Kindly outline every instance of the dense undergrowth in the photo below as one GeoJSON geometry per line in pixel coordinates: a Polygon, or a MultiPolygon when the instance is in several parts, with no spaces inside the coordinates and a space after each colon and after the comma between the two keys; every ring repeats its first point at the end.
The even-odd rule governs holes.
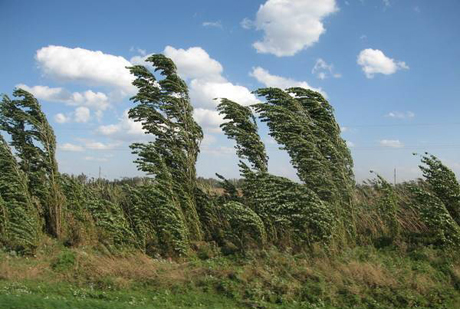
{"type": "Polygon", "coordinates": [[[55,156],[56,138],[38,102],[30,93],[20,89],[14,91],[14,101],[5,95],[0,105],[0,129],[6,137],[0,137],[0,228],[2,301],[14,304],[15,297],[8,296],[24,289],[32,292],[20,298],[32,301],[41,295],[64,295],[64,301],[75,301],[69,291],[76,287],[78,295],[104,295],[125,300],[131,293],[169,298],[176,307],[180,306],[169,293],[206,300],[210,294],[215,296],[216,305],[238,306],[327,307],[400,308],[445,307],[459,297],[458,249],[460,245],[460,186],[454,173],[433,155],[421,155],[423,178],[413,182],[392,185],[379,176],[365,184],[356,186],[352,170],[353,162],[329,103],[320,93],[300,88],[281,89],[271,88],[258,89],[255,93],[266,102],[247,107],[223,98],[217,109],[225,120],[221,127],[224,134],[235,141],[241,178],[235,182],[217,174],[218,180],[197,179],[195,166],[203,136],[202,128],[195,122],[186,84],[177,74],[174,62],[160,54],[148,57],[155,71],[139,66],[130,67],[138,93],[131,99],[136,105],[128,112],[131,119],[141,123],[146,133],[153,137],[149,142],[131,144],[132,152],[138,156],[134,164],[149,177],[113,181],[60,174],[55,156]],[[268,173],[269,160],[259,134],[257,119],[266,123],[271,136],[288,153],[301,183],[268,173]]]}

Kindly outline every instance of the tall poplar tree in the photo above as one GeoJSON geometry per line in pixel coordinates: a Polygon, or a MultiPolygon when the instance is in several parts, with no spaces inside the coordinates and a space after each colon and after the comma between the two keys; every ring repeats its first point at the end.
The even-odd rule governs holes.
{"type": "Polygon", "coordinates": [[[156,75],[143,66],[134,66],[129,68],[136,78],[132,84],[138,88],[138,92],[131,100],[138,104],[129,111],[129,117],[142,124],[143,129],[154,137],[153,141],[145,143],[135,143],[131,145],[134,153],[138,155],[136,162],[139,169],[155,177],[160,194],[163,198],[163,207],[175,208],[169,212],[168,218],[171,229],[176,230],[170,234],[179,244],[187,240],[202,240],[202,230],[198,216],[195,194],[196,188],[196,170],[195,166],[203,134],[201,128],[193,119],[193,110],[189,97],[186,83],[178,76],[176,67],[172,60],[160,54],[149,56],[146,61],[152,64],[162,78],[157,80],[156,75]],[[171,222],[175,220],[184,222],[171,222]]]}
{"type": "Polygon", "coordinates": [[[13,92],[13,96],[19,98],[14,100],[5,95],[0,105],[0,129],[8,133],[11,137],[11,141],[10,145],[14,148],[16,154],[19,159],[19,165],[22,170],[28,177],[28,185],[31,195],[37,198],[44,213],[45,223],[45,229],[49,234],[58,238],[62,236],[62,209],[65,201],[59,183],[59,178],[58,165],[55,157],[56,153],[56,140],[53,129],[48,122],[46,116],[42,111],[39,103],[31,93],[21,89],[17,89],[13,92]]]}

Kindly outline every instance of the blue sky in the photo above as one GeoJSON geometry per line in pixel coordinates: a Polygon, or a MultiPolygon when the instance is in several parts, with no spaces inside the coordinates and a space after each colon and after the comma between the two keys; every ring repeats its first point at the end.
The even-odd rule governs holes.
{"type": "MultiPolygon", "coordinates": [[[[58,156],[61,171],[75,174],[84,173],[95,178],[101,165],[103,175],[109,178],[139,175],[128,147],[132,141],[146,140],[141,129],[127,118],[125,113],[132,105],[128,98],[134,93],[124,66],[132,64],[142,64],[146,55],[153,53],[164,53],[177,63],[179,72],[188,83],[197,121],[204,127],[205,137],[198,163],[198,174],[210,178],[217,172],[227,177],[238,177],[238,170],[232,142],[227,140],[218,129],[220,119],[216,112],[213,97],[228,97],[246,105],[258,100],[249,92],[263,86],[285,87],[299,85],[322,91],[336,110],[336,117],[344,130],[342,134],[351,147],[358,182],[369,177],[371,168],[391,180],[396,167],[399,181],[419,177],[418,158],[411,153],[427,151],[437,155],[456,172],[460,172],[460,121],[458,117],[460,113],[460,2],[456,0],[317,0],[203,1],[14,1],[1,0],[0,41],[0,92],[10,95],[16,86],[28,89],[38,97],[56,132],[59,147],[58,156]]],[[[260,132],[269,152],[271,172],[295,179],[295,171],[291,168],[288,157],[267,134],[267,129],[261,124],[260,132]]]]}

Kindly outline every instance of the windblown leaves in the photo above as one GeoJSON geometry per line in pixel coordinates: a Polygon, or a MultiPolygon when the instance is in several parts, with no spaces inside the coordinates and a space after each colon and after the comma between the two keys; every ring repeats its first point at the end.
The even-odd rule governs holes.
{"type": "Polygon", "coordinates": [[[136,78],[133,83],[138,89],[138,94],[131,99],[138,104],[129,111],[129,117],[141,123],[145,131],[154,137],[154,141],[146,143],[136,143],[131,146],[133,152],[139,156],[136,162],[139,169],[155,177],[157,184],[156,190],[161,197],[160,201],[165,211],[169,208],[168,222],[163,222],[166,233],[169,223],[171,229],[165,241],[171,242],[180,253],[187,244],[187,239],[200,240],[203,236],[202,229],[197,212],[195,196],[196,180],[196,172],[195,165],[199,151],[199,145],[203,137],[202,128],[193,120],[193,109],[190,103],[186,84],[177,74],[175,64],[169,59],[162,55],[152,55],[147,59],[164,78],[157,80],[154,74],[142,66],[134,66],[129,68],[136,78]]]}
{"type": "Polygon", "coordinates": [[[228,138],[236,140],[236,149],[237,155],[241,158],[247,159],[255,169],[261,172],[267,172],[267,168],[268,158],[265,151],[265,145],[263,144],[257,131],[258,130],[255,118],[250,108],[241,105],[237,103],[224,98],[217,108],[220,113],[224,115],[224,120],[229,120],[220,126],[228,138]]]}
{"type": "Polygon", "coordinates": [[[40,221],[37,208],[35,206],[29,193],[26,175],[21,170],[8,145],[0,134],[0,241],[12,249],[23,251],[32,251],[37,247],[40,233],[40,221]]]}
{"type": "Polygon", "coordinates": [[[7,132],[11,138],[11,145],[19,159],[19,165],[28,178],[28,187],[32,196],[36,197],[40,202],[41,206],[45,213],[45,227],[48,233],[59,238],[62,233],[61,226],[63,201],[63,195],[59,186],[59,175],[57,162],[55,157],[56,151],[56,140],[53,129],[49,124],[45,114],[41,111],[41,107],[39,103],[33,96],[33,95],[22,89],[16,89],[13,93],[14,97],[19,97],[22,99],[11,100],[5,95],[0,106],[0,129],[7,132]]]}

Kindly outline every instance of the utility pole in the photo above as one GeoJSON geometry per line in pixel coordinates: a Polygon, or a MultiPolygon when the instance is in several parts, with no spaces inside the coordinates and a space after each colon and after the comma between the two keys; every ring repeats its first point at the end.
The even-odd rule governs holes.
{"type": "Polygon", "coordinates": [[[101,166],[99,166],[99,179],[101,179],[101,166]]]}
{"type": "Polygon", "coordinates": [[[394,186],[396,186],[397,176],[396,168],[394,168],[394,186]]]}

